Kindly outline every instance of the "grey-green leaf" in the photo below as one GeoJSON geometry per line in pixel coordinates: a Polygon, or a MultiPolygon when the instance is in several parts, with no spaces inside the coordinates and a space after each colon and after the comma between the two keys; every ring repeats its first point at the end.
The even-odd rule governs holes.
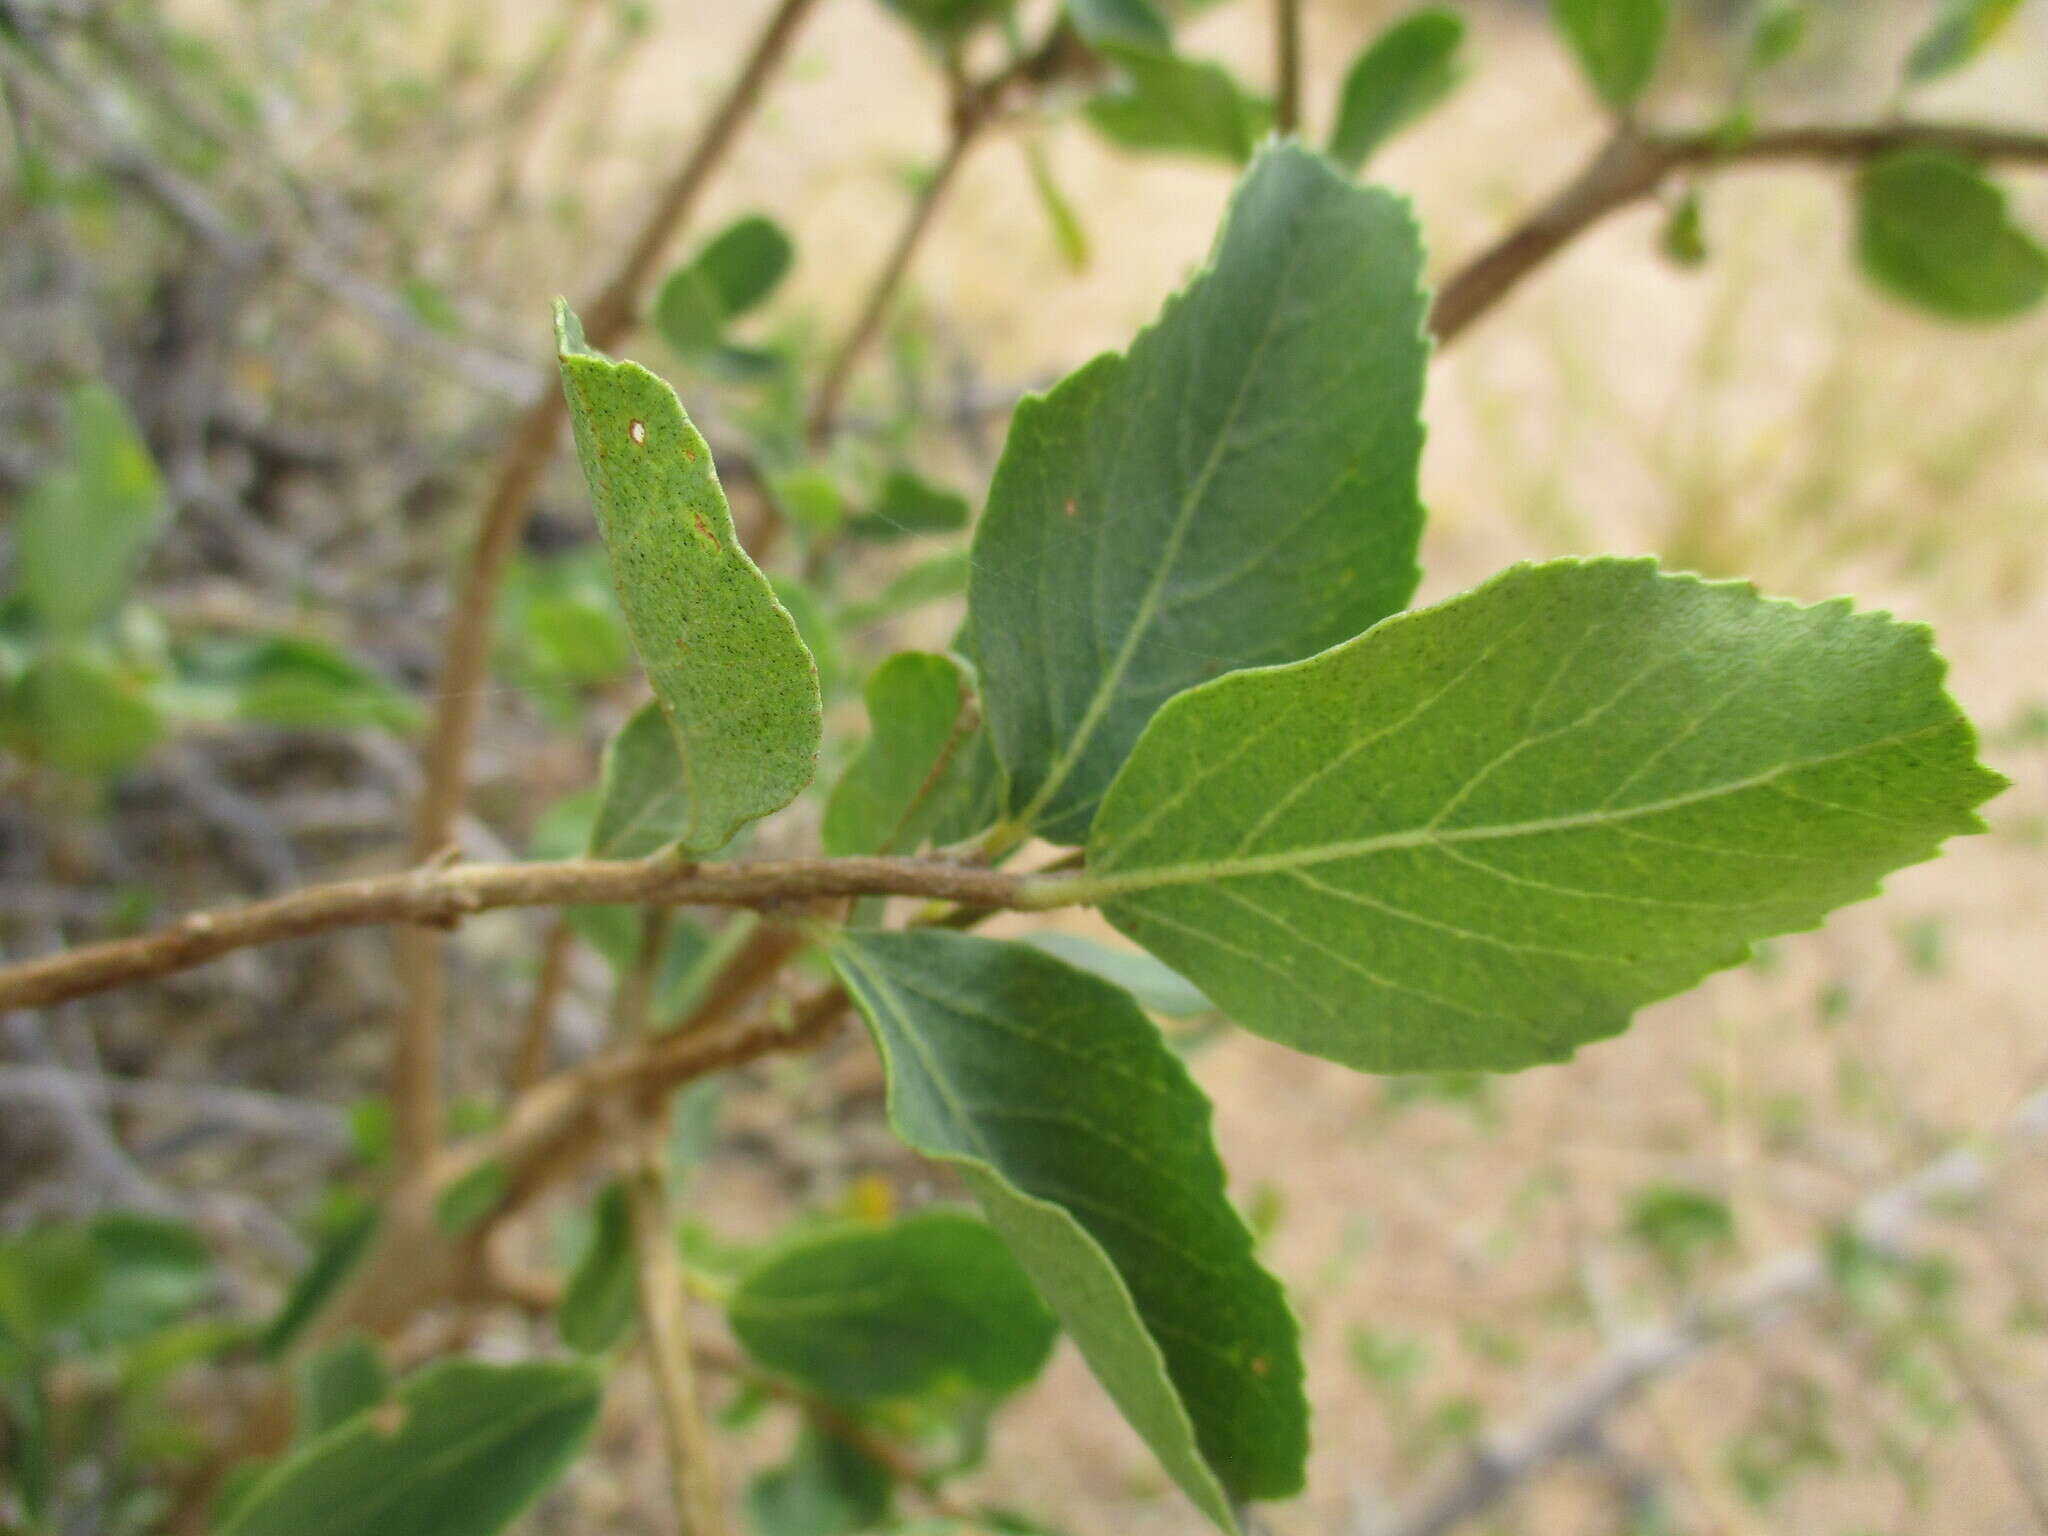
{"type": "Polygon", "coordinates": [[[1626,110],[1643,94],[1655,72],[1668,23],[1668,0],[1553,0],[1553,16],[1590,83],[1603,102],[1616,111],[1626,110]]]}
{"type": "Polygon", "coordinates": [[[1959,69],[1975,60],[2015,16],[2024,0],[1946,0],[1933,26],[1920,38],[1907,61],[1905,75],[1909,84],[1921,84],[1959,69]]]}
{"type": "Polygon", "coordinates": [[[1804,42],[1810,21],[1810,13],[1806,5],[1795,0],[1768,0],[1752,27],[1749,58],[1752,67],[1760,70],[1773,68],[1791,57],[1804,42]]]}
{"type": "Polygon", "coordinates": [[[1009,777],[1009,815],[1055,841],[1081,841],[1101,795],[1154,711],[1176,692],[1237,668],[1298,659],[1349,637],[1405,604],[1417,581],[1419,406],[1427,355],[1419,239],[1406,203],[1381,190],[1351,186],[1325,158],[1292,144],[1264,150],[1240,187],[1209,265],[1125,354],[1105,355],[1018,408],[975,540],[968,606],[973,633],[1001,638],[979,655],[986,717],[1009,777]]]}
{"type": "Polygon", "coordinates": [[[298,1372],[299,1421],[298,1432],[301,1442],[319,1437],[383,1400],[389,1389],[389,1377],[376,1343],[365,1334],[352,1333],[318,1351],[303,1363],[298,1372]]]}
{"type": "Polygon", "coordinates": [[[137,677],[90,649],[63,647],[37,658],[0,697],[0,741],[65,772],[81,775],[113,775],[135,764],[164,734],[164,719],[156,701],[137,677]]]}
{"type": "Polygon", "coordinates": [[[744,825],[789,803],[812,777],[820,738],[821,706],[816,668],[789,614],[740,545],[707,448],[668,384],[634,363],[615,362],[589,350],[567,305],[557,305],[560,366],[580,454],[633,640],[678,743],[690,813],[678,840],[685,853],[709,852],[725,844],[744,825]]]}
{"type": "Polygon", "coordinates": [[[175,648],[176,680],[159,691],[171,712],[200,718],[235,719],[297,729],[374,727],[394,732],[407,732],[418,725],[420,711],[415,703],[366,666],[332,644],[296,635],[214,635],[183,642],[175,648]]]}
{"type": "Polygon", "coordinates": [[[1412,13],[1387,28],[1355,59],[1341,91],[1338,117],[1331,134],[1328,154],[1348,171],[1357,172],[1384,141],[1439,104],[1457,86],[1464,73],[1459,53],[1464,34],[1464,21],[1457,11],[1431,6],[1412,13]]]}
{"type": "Polygon", "coordinates": [[[1224,1194],[1223,1170],[1211,1142],[1208,1102],[1127,993],[1033,949],[968,935],[928,931],[844,933],[834,948],[835,964],[875,1035],[888,1074],[890,1122],[914,1150],[956,1166],[1110,1394],[1179,1486],[1222,1528],[1232,1530],[1231,1500],[1286,1497],[1300,1489],[1307,1436],[1296,1328],[1277,1283],[1256,1263],[1250,1234],[1224,1194]]]}
{"type": "Polygon", "coordinates": [[[913,851],[946,806],[944,791],[974,725],[968,681],[958,661],[944,655],[911,651],[889,657],[876,671],[863,691],[872,731],[850,762],[828,801],[823,823],[823,844],[828,855],[841,856],[913,851]]]}
{"type": "Polygon", "coordinates": [[[851,1536],[874,1528],[888,1516],[894,1482],[889,1472],[846,1441],[807,1421],[786,1463],[762,1471],[749,1482],[745,1498],[747,1523],[754,1536],[851,1536]]]}
{"type": "Polygon", "coordinates": [[[657,292],[653,310],[654,326],[674,349],[687,354],[707,353],[719,346],[726,324],[761,304],[781,282],[793,261],[794,247],[781,227],[760,214],[739,218],[710,239],[692,260],[673,271],[657,292]]]}
{"type": "Polygon", "coordinates": [[[1834,601],[1807,608],[1762,598],[1746,585],[1662,574],[1646,559],[1518,566],[1468,595],[1385,623],[1352,642],[1294,666],[1238,674],[1184,695],[1159,714],[1103,805],[1073,897],[1098,900],[1113,924],[1189,977],[1248,1029],[1363,1070],[1511,1069],[1556,1059],[1625,1027],[1633,1010],[1744,959],[1754,939],[1815,927],[1831,908],[1872,895],[1884,873],[1932,857],[1944,838],[1981,829],[1973,810],[2004,784],[1975,761],[1974,732],[1941,686],[1943,666],[1925,629],[1834,601]]]}
{"type": "Polygon", "coordinates": [[[1122,83],[1089,99],[1083,111],[1092,125],[1112,142],[1137,151],[1187,154],[1243,164],[1271,123],[1270,105],[1244,90],[1222,65],[1143,47],[1105,42],[1096,51],[1117,65],[1122,83]]]}
{"type": "Polygon", "coordinates": [[[602,1383],[594,1371],[582,1365],[532,1364],[501,1366],[455,1361],[430,1367],[404,1383],[383,1412],[360,1415],[308,1443],[264,1476],[220,1529],[220,1536],[488,1536],[508,1523],[565,1470],[582,1445],[597,1416],[602,1383]]]}
{"type": "Polygon", "coordinates": [[[69,453],[65,463],[33,483],[22,501],[14,533],[14,573],[17,589],[45,626],[64,636],[80,633],[107,618],[125,596],[137,562],[156,529],[167,503],[156,467],[122,401],[102,384],[86,383],[73,387],[68,398],[69,453]]]}
{"type": "Polygon", "coordinates": [[[673,730],[658,704],[650,703],[635,713],[607,746],[603,759],[599,807],[589,840],[588,855],[605,859],[639,858],[671,845],[687,834],[692,820],[686,773],[673,730]]]}
{"type": "Polygon", "coordinates": [[[1125,990],[1147,1010],[1173,1018],[1191,1018],[1215,1011],[1215,1006],[1197,987],[1148,952],[1109,946],[1076,934],[1055,929],[1023,935],[1020,940],[1082,970],[1087,971],[1125,990]]]}
{"type": "Polygon", "coordinates": [[[590,1238],[575,1267],[558,1308],[557,1323],[564,1342],[581,1354],[599,1354],[613,1346],[633,1322],[636,1304],[635,1271],[625,1190],[614,1180],[601,1190],[595,1203],[590,1238]]]}
{"type": "Polygon", "coordinates": [[[1168,21],[1146,0],[1066,0],[1066,12],[1076,31],[1092,47],[1117,43],[1164,52],[1171,50],[1172,34],[1168,21]]]}
{"type": "Polygon", "coordinates": [[[930,482],[910,469],[899,467],[888,472],[870,510],[847,523],[848,533],[874,541],[890,541],[910,536],[951,532],[966,527],[970,511],[967,499],[956,492],[930,482]]]}
{"type": "Polygon", "coordinates": [[[1052,1349],[1057,1325],[1008,1248],[985,1223],[963,1212],[931,1209],[883,1227],[845,1224],[803,1234],[775,1249],[741,1277],[726,1305],[735,1335],[756,1361],[795,1378],[827,1398],[849,1404],[913,1397],[951,1382],[997,1398],[1018,1390],[1038,1374],[1052,1349]]]}
{"type": "Polygon", "coordinates": [[[1897,298],[1949,320],[1979,323],[2006,320],[2036,307],[2048,293],[2048,249],[2010,218],[2005,192],[1966,161],[1934,151],[1918,150],[1895,153],[1869,165],[1858,179],[1857,253],[1864,271],[1897,298]]]}

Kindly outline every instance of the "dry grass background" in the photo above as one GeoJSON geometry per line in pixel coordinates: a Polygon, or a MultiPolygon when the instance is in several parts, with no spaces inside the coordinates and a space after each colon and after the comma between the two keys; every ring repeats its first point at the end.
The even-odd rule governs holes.
{"type": "MultiPolygon", "coordinates": [[[[1728,176],[1709,190],[1710,266],[1680,274],[1656,256],[1654,210],[1627,213],[1577,245],[1435,367],[1430,390],[1424,599],[1448,595],[1520,557],[1638,550],[1805,598],[1845,591],[1936,627],[1992,761],[2016,783],[1991,809],[1992,829],[1750,967],[1646,1012],[1630,1033],[1567,1064],[1481,1084],[1389,1085],[1231,1033],[1196,1054],[1238,1200],[1269,1220],[1268,1259],[1289,1285],[1306,1327],[1316,1442],[1307,1498],[1267,1514],[1276,1533],[1342,1533],[1458,1448],[1430,1425],[1513,1422],[1630,1324],[1669,1315],[1687,1295],[1619,1234],[1630,1196],[1659,1180],[1711,1190],[1730,1202],[1738,1236],[1688,1283],[1701,1294],[1754,1261],[1816,1241],[1857,1199],[2002,1119],[2047,1079],[2048,733],[2028,724],[2048,702],[2048,315],[1980,334],[1903,313],[1855,280],[1846,257],[1846,202],[1836,174],[1791,169],[1728,176]],[[1358,1360],[1364,1340],[1421,1362],[1404,1386],[1376,1383],[1358,1360]]],[[[1656,1486],[1678,1530],[1733,1536],[2009,1536],[2033,1529],[2017,1480],[2028,1464],[1968,1405],[1945,1433],[1912,1420],[1866,1337],[1822,1306],[1755,1340],[1734,1338],[1615,1418],[1608,1438],[1502,1507],[1488,1529],[1539,1536],[1626,1529],[1617,1492],[1656,1486]],[[1841,1465],[1799,1479],[1767,1507],[1744,1502],[1724,1470],[1729,1447],[1808,1380],[1821,1386],[1841,1465]]],[[[997,386],[1045,380],[1129,336],[1204,253],[1230,185],[1219,168],[1113,155],[1071,123],[1034,127],[1086,222],[1095,258],[1078,274],[1061,266],[1013,141],[979,149],[914,274],[917,312],[997,386]]],[[[928,63],[866,0],[831,0],[699,220],[761,207],[792,228],[800,261],[776,312],[842,326],[899,217],[903,172],[937,153],[942,92],[928,63]]],[[[1375,174],[1415,198],[1441,272],[1530,205],[1595,143],[1601,124],[1533,7],[1472,5],[1474,77],[1448,107],[1385,154],[1375,174]]],[[[652,6],[652,36],[622,72],[591,58],[527,161],[529,187],[563,187],[578,166],[589,231],[626,228],[632,199],[684,139],[765,5],[676,0],[652,6]]],[[[1006,1417],[978,1488],[1081,1536],[1193,1531],[1194,1522],[1066,1349],[1006,1417]]],[[[2048,1462],[2048,1340],[2014,1320],[2048,1278],[2048,1204],[2038,1149],[1929,1233],[1957,1269],[1971,1358],[2038,1466],[2048,1462]]],[[[1789,118],[1855,119],[1885,110],[1890,66],[1928,6],[1834,5],[1817,52],[1766,105],[1789,118]]],[[[609,1450],[533,1517],[537,1528],[645,1530],[659,1506],[648,1438],[628,1406],[607,1420],[609,1450]]],[[[2034,5],[1993,59],[1916,106],[1974,118],[2040,119],[2048,106],[2048,15],[2034,5]]],[[[609,262],[602,238],[536,238],[470,281],[469,298],[523,318],[609,262]]],[[[1325,124],[1344,61],[1398,7],[1359,0],[1308,4],[1309,120],[1325,124]]],[[[771,1226],[784,1186],[738,1157],[717,1160],[699,1186],[707,1217],[740,1236],[771,1226]]],[[[424,56],[483,17],[492,57],[512,58],[551,7],[423,5],[410,40],[424,56]]],[[[1188,24],[1185,46],[1266,75],[1265,7],[1238,0],[1188,24]]],[[[1695,37],[1653,113],[1692,121],[1711,99],[1711,42],[1695,37]]],[[[818,1097],[807,1067],[765,1078],[770,1108],[818,1097]]],[[[813,1183],[826,1197],[863,1170],[859,1136],[813,1183]]],[[[2048,178],[2014,178],[2026,217],[2048,229],[2048,178]]],[[[836,1133],[799,1114],[794,1144],[836,1133]]],[[[957,474],[986,473],[955,447],[957,474]]],[[[827,1067],[859,1084],[858,1060],[827,1067]]]]}

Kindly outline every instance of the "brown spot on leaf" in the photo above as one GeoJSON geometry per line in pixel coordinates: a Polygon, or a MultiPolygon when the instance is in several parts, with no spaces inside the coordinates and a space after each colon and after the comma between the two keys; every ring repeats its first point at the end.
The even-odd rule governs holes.
{"type": "Polygon", "coordinates": [[[407,1420],[408,1412],[406,1405],[394,1399],[381,1404],[369,1414],[370,1426],[380,1435],[386,1438],[394,1437],[402,1430],[407,1420]]]}
{"type": "Polygon", "coordinates": [[[1078,516],[1079,509],[1075,498],[1067,498],[1064,504],[1063,511],[1066,518],[1072,519],[1078,516]]]}
{"type": "Polygon", "coordinates": [[[1262,1356],[1252,1358],[1249,1365],[1253,1375],[1264,1378],[1269,1372],[1269,1364],[1266,1358],[1262,1356]]]}
{"type": "Polygon", "coordinates": [[[693,512],[692,515],[699,533],[714,549],[719,547],[717,538],[700,513],[693,512]]]}

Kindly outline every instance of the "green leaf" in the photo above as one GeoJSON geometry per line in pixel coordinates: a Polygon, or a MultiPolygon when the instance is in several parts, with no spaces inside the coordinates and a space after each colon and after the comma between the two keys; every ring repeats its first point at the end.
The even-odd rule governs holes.
{"type": "Polygon", "coordinates": [[[583,1364],[530,1364],[498,1366],[453,1360],[421,1371],[401,1386],[384,1410],[351,1419],[292,1453],[252,1488],[219,1536],[488,1536],[506,1525],[569,1466],[596,1420],[601,1390],[599,1375],[583,1364]]]}
{"type": "Polygon", "coordinates": [[[1306,1436],[1297,1330],[1277,1283],[1255,1261],[1250,1233],[1227,1201],[1203,1095],[1127,993],[1033,949],[967,935],[928,931],[843,933],[833,951],[834,964],[873,1030],[888,1075],[890,1123],[912,1149],[958,1169],[1110,1394],[1177,1483],[1218,1526],[1234,1531],[1231,1500],[1288,1496],[1300,1488],[1306,1436]]]}
{"type": "Polygon", "coordinates": [[[479,1163],[461,1174],[438,1195],[435,1210],[436,1225],[448,1236],[460,1235],[473,1227],[500,1204],[508,1187],[509,1171],[501,1160],[492,1159],[479,1163]]]}
{"type": "Polygon", "coordinates": [[[966,527],[971,512],[967,499],[952,490],[932,484],[911,470],[899,467],[889,472],[870,510],[847,524],[847,532],[870,541],[884,542],[906,537],[952,532],[966,527]]]}
{"type": "Polygon", "coordinates": [[[1038,139],[1026,137],[1021,143],[1034,192],[1045,215],[1063,264],[1071,271],[1085,271],[1089,265],[1091,254],[1088,236],[1078,214],[1054,174],[1042,144],[1038,139]]]}
{"type": "Polygon", "coordinates": [[[1247,161],[1272,122],[1270,105],[1245,91],[1222,65],[1119,43],[1104,43],[1096,51],[1119,67],[1121,85],[1092,97],[1082,109],[1091,124],[1108,139],[1128,149],[1219,158],[1238,165],[1247,161]]]}
{"type": "Polygon", "coordinates": [[[686,834],[692,823],[685,768],[673,733],[658,703],[649,703],[634,714],[607,746],[603,758],[599,807],[589,838],[588,856],[603,859],[640,858],[674,844],[686,834]]]}
{"type": "Polygon", "coordinates": [[[976,658],[996,748],[1010,776],[1010,817],[1058,842],[1080,841],[1102,793],[1153,712],[1173,694],[1225,671],[1309,656],[1404,606],[1417,582],[1419,407],[1426,358],[1418,235],[1405,203],[1380,190],[1352,186],[1322,157],[1293,144],[1265,150],[1240,187],[1209,265],[1125,354],[1099,357],[1045,395],[1021,402],[975,538],[968,610],[973,633],[1002,638],[976,658]]]}
{"type": "Polygon", "coordinates": [[[849,628],[873,623],[964,592],[968,586],[972,561],[966,550],[951,549],[906,568],[891,580],[882,592],[865,602],[849,604],[842,615],[849,628]]]}
{"type": "Polygon", "coordinates": [[[982,833],[996,822],[1006,795],[1006,778],[995,753],[990,732],[985,725],[969,738],[959,751],[957,769],[952,775],[929,833],[933,845],[944,848],[982,833]]]}
{"type": "Polygon", "coordinates": [[[574,314],[557,304],[560,365],[582,463],[613,564],[614,578],[637,650],[678,741],[691,813],[679,843],[686,853],[708,852],[728,843],[740,827],[788,804],[812,778],[819,743],[821,710],[817,670],[789,614],[738,543],[728,505],[717,481],[709,450],[666,383],[637,365],[612,361],[585,348],[574,314]]]}
{"type": "Polygon", "coordinates": [[[88,1230],[73,1224],[46,1224],[33,1227],[0,1242],[0,1338],[26,1350],[35,1350],[53,1334],[74,1329],[98,1308],[105,1289],[105,1256],[88,1230]]]}
{"type": "Polygon", "coordinates": [[[1172,34],[1167,21],[1147,0],[1066,0],[1066,13],[1080,37],[1093,48],[1116,43],[1163,53],[1171,50],[1172,34]]]}
{"type": "Polygon", "coordinates": [[[1998,322],[2029,311],[2048,294],[2048,253],[2031,234],[2011,220],[2004,191],[1963,160],[1934,151],[1910,149],[1883,158],[1869,165],[1858,179],[1857,253],[1867,276],[1896,297],[1951,321],[1998,322]]]}
{"type": "Polygon", "coordinates": [[[1097,901],[1114,925],[1191,979],[1242,1025],[1288,1045],[1368,1071],[1506,1070],[1557,1059],[1626,1027],[1632,1010],[1744,959],[1754,939],[1813,928],[1831,908],[1870,896],[1884,873],[1932,857],[1943,838],[1981,829],[1973,810],[2004,783],[1975,762],[1974,732],[1941,686],[1943,667],[1926,630],[1835,601],[1808,608],[1759,597],[1751,586],[1660,574],[1651,561],[1606,559],[1518,567],[1453,601],[1398,618],[1305,663],[1233,675],[1182,696],[1160,712],[1106,799],[1089,843],[1088,873],[1054,898],[1097,901]]]}
{"type": "Polygon", "coordinates": [[[1465,72],[1458,54],[1464,38],[1464,21],[1457,11],[1432,6],[1412,13],[1383,31],[1354,61],[1342,87],[1337,121],[1330,136],[1329,155],[1354,175],[1387,139],[1434,108],[1459,84],[1465,72]]]}
{"type": "Polygon", "coordinates": [[[671,272],[653,298],[653,325],[667,343],[685,354],[716,351],[729,324],[764,301],[782,282],[797,251],[777,222],[754,213],[726,225],[692,258],[671,272]]]}
{"type": "Polygon", "coordinates": [[[740,317],[764,303],[784,279],[794,259],[794,247],[787,233],[769,217],[751,214],[734,221],[708,241],[693,263],[713,290],[726,320],[740,317]]]}
{"type": "Polygon", "coordinates": [[[214,1286],[212,1253],[198,1231],[187,1222],[134,1212],[112,1211],[95,1216],[87,1230],[102,1259],[98,1299],[89,1328],[97,1341],[132,1340],[175,1321],[203,1301],[214,1286]]]}
{"type": "Polygon", "coordinates": [[[835,1401],[851,1404],[912,1397],[952,1383],[1000,1398],[1024,1386],[1042,1370],[1056,1337],[1056,1324],[1003,1242],[981,1221],[962,1212],[930,1209],[885,1226],[842,1224],[806,1233],[776,1248],[740,1279],[726,1305],[735,1335],[753,1358],[835,1401]]]}
{"type": "Polygon", "coordinates": [[[1191,1018],[1215,1011],[1215,1006],[1198,988],[1148,953],[1109,946],[1070,932],[1048,930],[1021,936],[1020,940],[1073,966],[1097,976],[1124,990],[1149,1011],[1175,1018],[1191,1018]]]}
{"type": "Polygon", "coordinates": [[[325,1237],[283,1301],[278,1313],[258,1340],[258,1350],[268,1359],[280,1358],[330,1300],[367,1251],[379,1224],[379,1211],[367,1202],[346,1216],[325,1237]]]}
{"type": "Polygon", "coordinates": [[[1735,1234],[1734,1215],[1726,1200],[1705,1191],[1674,1184],[1656,1183],[1638,1192],[1631,1200],[1626,1223],[1627,1234],[1650,1250],[1671,1273],[1681,1277],[1689,1272],[1700,1254],[1733,1245],[1735,1234]]]}
{"type": "Polygon", "coordinates": [[[139,681],[92,652],[65,649],[48,655],[32,664],[0,699],[0,739],[25,754],[61,771],[82,776],[112,775],[131,767],[161,739],[165,728],[160,712],[139,681]]]}
{"type": "Polygon", "coordinates": [[[1706,261],[1709,253],[1704,234],[1701,199],[1697,190],[1688,190],[1668,214],[1660,235],[1660,248],[1668,260],[1681,267],[1696,268],[1706,261]]]}
{"type": "Polygon", "coordinates": [[[822,695],[828,698],[836,696],[844,688],[846,667],[837,623],[815,590],[796,577],[778,574],[771,578],[772,591],[796,624],[801,640],[814,658],[822,695]]]}
{"type": "Polygon", "coordinates": [[[882,0],[882,4],[907,22],[929,41],[945,50],[955,49],[971,33],[1009,11],[1016,0],[882,0]]]}
{"type": "Polygon", "coordinates": [[[366,1334],[356,1333],[340,1339],[312,1355],[300,1368],[298,1379],[299,1414],[298,1437],[301,1442],[315,1439],[383,1401],[390,1389],[389,1376],[376,1343],[366,1334]]]}
{"type": "Polygon", "coordinates": [[[2024,0],[1946,0],[1935,23],[1918,41],[1905,66],[1905,78],[1910,85],[1922,84],[1959,69],[1974,61],[2014,18],[2024,0]]]}
{"type": "Polygon", "coordinates": [[[419,707],[375,673],[329,643],[295,636],[235,636],[207,636],[179,644],[174,653],[178,676],[160,694],[170,711],[190,718],[245,721],[294,729],[371,727],[402,734],[414,730],[420,721],[419,707]]]}
{"type": "Polygon", "coordinates": [[[582,1354],[600,1354],[616,1343],[633,1323],[636,1305],[636,1280],[627,1202],[623,1187],[615,1180],[601,1190],[595,1202],[590,1240],[574,1269],[559,1306],[557,1320],[563,1341],[582,1354]]]}
{"type": "Polygon", "coordinates": [[[879,1525],[888,1516],[893,1486],[891,1474],[845,1441],[807,1422],[788,1461],[751,1479],[745,1495],[746,1521],[756,1536],[851,1536],[879,1525]]]}
{"type": "Polygon", "coordinates": [[[1643,93],[1655,72],[1669,18],[1667,0],[1553,0],[1553,16],[1591,85],[1605,104],[1617,111],[1627,110],[1643,93]]]}
{"type": "Polygon", "coordinates": [[[13,561],[16,587],[45,626],[60,635],[75,636],[105,620],[123,600],[142,552],[155,533],[167,503],[157,470],[122,401],[102,384],[75,385],[68,396],[69,461],[33,483],[23,499],[14,531],[13,561]]]}
{"type": "Polygon", "coordinates": [[[969,685],[960,664],[948,656],[910,650],[888,658],[872,675],[864,692],[872,732],[850,762],[828,801],[823,823],[823,843],[826,853],[838,856],[913,851],[946,804],[941,794],[962,745],[974,729],[969,685]]]}
{"type": "Polygon", "coordinates": [[[806,466],[773,474],[767,477],[767,489],[780,515],[812,541],[829,539],[838,533],[844,520],[844,502],[836,483],[829,473],[817,467],[806,466]]]}
{"type": "Polygon", "coordinates": [[[1805,38],[1810,16],[1807,5],[1789,0],[1771,0],[1758,17],[1751,34],[1750,63],[1756,69],[1769,69],[1787,60],[1798,50],[1805,38]]]}

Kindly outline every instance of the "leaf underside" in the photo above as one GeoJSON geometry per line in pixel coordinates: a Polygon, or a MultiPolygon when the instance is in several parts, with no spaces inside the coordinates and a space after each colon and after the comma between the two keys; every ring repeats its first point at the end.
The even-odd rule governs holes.
{"type": "Polygon", "coordinates": [[[789,804],[814,773],[821,728],[821,706],[816,669],[791,617],[740,545],[707,447],[667,383],[634,363],[613,361],[584,347],[572,314],[560,306],[561,370],[580,456],[634,643],[679,747],[690,814],[678,840],[687,854],[722,848],[743,825],[789,804]]]}
{"type": "Polygon", "coordinates": [[[1091,837],[1086,899],[1256,1033],[1364,1070],[1511,1069],[1567,1057],[1580,1044],[1619,1032],[1635,1009],[1744,959],[1753,939],[1815,927],[1831,908],[1873,895],[1884,873],[1932,857],[1943,838],[1982,829],[1973,810],[2004,784],[1976,762],[1973,731],[1941,686],[1943,667],[1926,630],[1836,601],[1808,607],[1760,598],[1750,586],[1660,574],[1650,561],[1613,559],[1517,567],[1466,596],[1392,621],[1311,661],[1226,678],[1177,699],[1158,715],[1105,802],[1091,837]]]}
{"type": "Polygon", "coordinates": [[[1307,1434],[1296,1328],[1279,1286],[1253,1257],[1251,1236],[1225,1196],[1222,1168],[1211,1143],[1208,1102],[1126,992],[1033,949],[966,935],[929,931],[843,934],[833,950],[838,971],[873,1030],[888,1073],[890,1118],[899,1136],[922,1154],[956,1166],[1118,1406],[1177,1483],[1221,1527],[1232,1530],[1231,1499],[1286,1497],[1300,1489],[1307,1434]]]}

